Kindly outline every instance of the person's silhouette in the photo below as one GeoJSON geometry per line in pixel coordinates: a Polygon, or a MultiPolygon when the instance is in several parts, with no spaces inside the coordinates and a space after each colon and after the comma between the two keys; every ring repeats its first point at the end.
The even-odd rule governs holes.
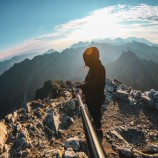
{"type": "Polygon", "coordinates": [[[102,64],[99,58],[99,52],[97,48],[95,47],[90,47],[85,50],[83,54],[83,58],[85,63],[86,64],[84,65],[89,67],[89,71],[86,77],[84,82],[80,85],[75,88],[80,88],[85,97],[85,102],[87,105],[89,111],[93,119],[93,123],[96,129],[97,134],[100,136],[102,136],[103,135],[101,125],[101,106],[105,100],[104,88],[105,88],[106,73],[105,68],[102,64]]]}

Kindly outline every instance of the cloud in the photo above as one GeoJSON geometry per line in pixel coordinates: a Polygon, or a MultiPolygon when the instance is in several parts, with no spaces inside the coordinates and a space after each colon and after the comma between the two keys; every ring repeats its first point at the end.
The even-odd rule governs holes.
{"type": "Polygon", "coordinates": [[[158,28],[158,6],[154,6],[143,4],[136,6],[121,5],[106,7],[92,12],[87,16],[82,18],[69,21],[63,24],[61,24],[53,28],[53,32],[49,34],[45,34],[41,36],[28,40],[14,48],[1,52],[1,58],[22,52],[31,51],[31,52],[38,51],[44,51],[51,48],[58,50],[61,50],[69,46],[75,42],[81,41],[90,41],[95,39],[112,38],[121,37],[125,38],[131,36],[142,37],[152,41],[153,42],[157,42],[157,34],[153,33],[156,32],[158,28]]]}

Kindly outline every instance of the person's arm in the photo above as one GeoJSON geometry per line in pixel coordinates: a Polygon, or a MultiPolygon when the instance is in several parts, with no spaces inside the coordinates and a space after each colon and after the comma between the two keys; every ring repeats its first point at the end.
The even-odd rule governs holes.
{"type": "Polygon", "coordinates": [[[96,88],[97,84],[98,72],[93,70],[94,71],[90,70],[87,75],[86,80],[85,78],[85,83],[84,81],[81,85],[77,86],[77,88],[81,88],[83,92],[84,93],[92,91],[96,88]]]}

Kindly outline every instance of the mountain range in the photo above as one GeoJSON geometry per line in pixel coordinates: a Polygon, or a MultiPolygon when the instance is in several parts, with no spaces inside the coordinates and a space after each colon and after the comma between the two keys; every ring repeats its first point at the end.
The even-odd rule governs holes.
{"type": "Polygon", "coordinates": [[[80,47],[87,46],[94,43],[104,43],[116,45],[120,45],[129,43],[136,42],[145,44],[149,46],[158,46],[158,45],[147,40],[143,38],[130,37],[125,39],[118,37],[120,38],[111,39],[107,38],[103,39],[95,40],[91,42],[83,42],[81,41],[77,43],[75,43],[70,47],[72,48],[76,48],[80,47]]]}
{"type": "Polygon", "coordinates": [[[24,59],[29,58],[27,59],[31,59],[40,53],[34,52],[36,53],[27,53],[20,55],[15,56],[9,59],[2,61],[0,61],[0,75],[11,67],[16,63],[22,62],[24,59]]]}
{"type": "MultiPolygon", "coordinates": [[[[116,60],[117,60],[122,53],[125,52],[131,51],[135,53],[139,58],[144,59],[150,60],[150,59],[154,61],[154,62],[158,62],[158,47],[155,45],[150,46],[146,44],[134,41],[130,42],[114,45],[116,44],[106,43],[95,43],[93,42],[88,45],[84,47],[77,47],[80,48],[86,48],[91,46],[95,46],[99,49],[100,53],[100,57],[105,65],[106,64],[107,64],[116,60]]],[[[77,49],[76,47],[75,49],[77,49]]]]}
{"type": "Polygon", "coordinates": [[[35,96],[35,92],[38,88],[42,87],[44,82],[48,80],[72,80],[79,81],[83,80],[87,72],[87,69],[84,69],[84,63],[82,57],[82,55],[85,49],[90,46],[95,46],[99,48],[101,61],[105,65],[107,73],[107,78],[115,78],[128,85],[141,90],[148,90],[152,88],[158,89],[158,83],[156,82],[158,79],[158,47],[145,44],[134,41],[125,44],[117,45],[110,44],[106,43],[92,43],[85,47],[80,47],[65,49],[61,53],[53,51],[36,56],[32,60],[26,59],[20,63],[16,63],[8,70],[3,73],[0,77],[0,116],[3,116],[7,113],[12,111],[18,107],[22,106],[28,101],[32,100],[35,96]]]}

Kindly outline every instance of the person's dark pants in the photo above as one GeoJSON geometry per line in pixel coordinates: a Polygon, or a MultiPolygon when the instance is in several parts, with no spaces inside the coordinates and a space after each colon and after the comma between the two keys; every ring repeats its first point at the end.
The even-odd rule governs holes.
{"type": "Polygon", "coordinates": [[[97,103],[93,102],[94,103],[87,101],[86,102],[88,109],[89,112],[93,119],[94,124],[96,127],[96,129],[100,129],[101,127],[101,120],[102,116],[101,111],[101,106],[102,104],[101,103],[97,103]]]}

